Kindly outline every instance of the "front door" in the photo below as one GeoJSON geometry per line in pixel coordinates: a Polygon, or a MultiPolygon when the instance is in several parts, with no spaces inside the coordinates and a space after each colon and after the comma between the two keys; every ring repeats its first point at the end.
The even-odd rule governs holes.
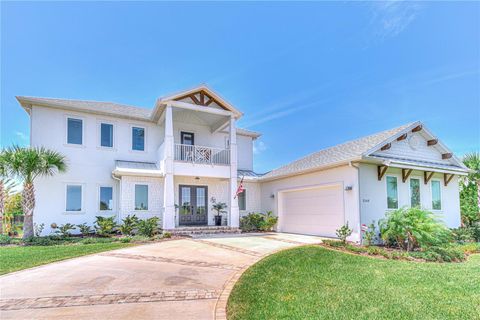
{"type": "Polygon", "coordinates": [[[208,208],[207,204],[208,194],[208,190],[207,186],[196,186],[180,185],[179,188],[180,208],[179,209],[179,225],[208,225],[208,208]]]}

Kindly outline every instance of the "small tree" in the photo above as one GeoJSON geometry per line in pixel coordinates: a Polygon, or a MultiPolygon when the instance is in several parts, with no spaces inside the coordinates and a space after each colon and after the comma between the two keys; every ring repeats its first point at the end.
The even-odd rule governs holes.
{"type": "Polygon", "coordinates": [[[25,239],[34,236],[33,223],[33,216],[35,205],[35,200],[34,181],[39,176],[51,176],[57,173],[66,171],[67,166],[65,157],[58,152],[46,149],[42,147],[34,147],[26,148],[15,146],[2,151],[1,157],[5,172],[10,173],[23,181],[22,202],[22,210],[24,214],[23,237],[25,239]]]}
{"type": "Polygon", "coordinates": [[[353,230],[349,228],[348,222],[344,225],[338,229],[336,230],[336,234],[339,239],[344,243],[346,243],[346,239],[352,234],[353,230]]]}
{"type": "Polygon", "coordinates": [[[465,177],[460,179],[460,196],[462,219],[467,226],[472,226],[475,222],[480,221],[480,152],[474,152],[464,155],[463,162],[469,169],[473,170],[465,177]]]}
{"type": "Polygon", "coordinates": [[[214,215],[219,216],[221,216],[222,213],[226,213],[228,211],[224,210],[227,208],[227,204],[223,202],[217,202],[215,198],[212,197],[211,199],[212,205],[212,209],[217,213],[214,215]]]}

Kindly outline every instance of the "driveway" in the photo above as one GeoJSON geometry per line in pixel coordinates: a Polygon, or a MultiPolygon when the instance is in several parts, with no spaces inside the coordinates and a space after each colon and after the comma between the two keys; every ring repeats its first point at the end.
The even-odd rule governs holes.
{"type": "Polygon", "coordinates": [[[224,305],[228,290],[224,293],[224,288],[231,288],[233,282],[244,269],[270,253],[283,249],[305,244],[320,243],[322,238],[310,236],[275,233],[255,235],[237,235],[167,241],[107,252],[51,264],[0,277],[0,319],[7,319],[212,319],[224,317],[220,311],[215,318],[215,309],[220,299],[224,305]]]}

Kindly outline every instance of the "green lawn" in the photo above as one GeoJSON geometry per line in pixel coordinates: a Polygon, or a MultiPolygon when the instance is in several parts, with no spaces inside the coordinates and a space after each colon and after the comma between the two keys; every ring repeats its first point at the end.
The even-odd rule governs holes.
{"type": "Polygon", "coordinates": [[[128,243],[113,242],[111,243],[77,244],[73,245],[41,246],[22,246],[0,247],[0,274],[3,274],[28,268],[66,259],[90,254],[105,251],[122,248],[133,245],[128,243]]]}
{"type": "Polygon", "coordinates": [[[480,319],[480,254],[470,256],[466,263],[426,263],[379,259],[343,253],[326,249],[318,246],[308,246],[288,250],[269,256],[247,270],[235,286],[228,303],[228,319],[412,319],[480,319]]]}

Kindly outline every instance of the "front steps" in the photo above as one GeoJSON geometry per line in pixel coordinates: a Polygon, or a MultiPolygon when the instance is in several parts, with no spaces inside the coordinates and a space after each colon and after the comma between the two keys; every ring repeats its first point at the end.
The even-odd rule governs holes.
{"type": "Polygon", "coordinates": [[[241,233],[241,229],[227,226],[193,226],[189,227],[185,226],[183,227],[178,227],[174,229],[168,230],[163,230],[169,232],[173,235],[180,236],[199,236],[203,235],[226,234],[237,234],[241,233]]]}

